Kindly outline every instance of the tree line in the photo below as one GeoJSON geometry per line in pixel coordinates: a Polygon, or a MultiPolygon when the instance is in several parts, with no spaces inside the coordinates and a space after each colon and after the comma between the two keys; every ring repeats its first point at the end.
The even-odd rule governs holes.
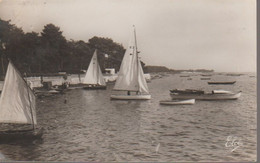
{"type": "Polygon", "coordinates": [[[7,21],[0,19],[0,60],[1,58],[0,67],[0,76],[4,76],[8,63],[8,59],[11,59],[17,68],[22,73],[27,73],[30,77],[34,74],[40,74],[55,73],[63,71],[69,73],[79,73],[83,70],[87,69],[95,49],[98,49],[98,58],[102,72],[106,68],[115,68],[118,72],[125,50],[121,44],[115,42],[109,38],[104,38],[95,36],[86,42],[82,40],[77,41],[73,40],[67,40],[63,35],[61,29],[53,24],[47,24],[40,33],[32,32],[25,33],[21,28],[19,28],[7,21]]]}

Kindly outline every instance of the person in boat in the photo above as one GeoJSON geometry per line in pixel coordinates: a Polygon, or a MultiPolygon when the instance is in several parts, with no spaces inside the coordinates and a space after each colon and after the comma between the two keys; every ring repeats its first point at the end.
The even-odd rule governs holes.
{"type": "Polygon", "coordinates": [[[130,95],[130,91],[127,91],[127,95],[130,95]]]}
{"type": "Polygon", "coordinates": [[[41,74],[40,78],[41,80],[41,84],[43,84],[43,76],[41,74]]]}
{"type": "Polygon", "coordinates": [[[78,73],[79,82],[81,83],[81,80],[80,73],[78,73]]]}

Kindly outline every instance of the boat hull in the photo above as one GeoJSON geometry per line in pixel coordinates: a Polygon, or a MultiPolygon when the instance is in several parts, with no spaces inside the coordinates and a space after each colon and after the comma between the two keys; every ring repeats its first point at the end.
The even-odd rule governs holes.
{"type": "Polygon", "coordinates": [[[111,95],[110,98],[116,100],[150,100],[151,99],[151,95],[111,95]]]}
{"type": "Polygon", "coordinates": [[[230,85],[236,83],[236,81],[231,81],[233,82],[208,82],[209,85],[230,85]]]}
{"type": "Polygon", "coordinates": [[[0,143],[8,142],[19,141],[31,141],[37,139],[41,139],[43,134],[43,128],[39,128],[39,129],[32,130],[34,129],[26,130],[12,130],[4,131],[0,131],[0,143]]]}
{"type": "Polygon", "coordinates": [[[193,105],[195,103],[195,99],[190,99],[186,100],[182,100],[174,101],[172,100],[160,101],[161,106],[162,105],[193,105]]]}
{"type": "Polygon", "coordinates": [[[83,89],[88,90],[93,90],[104,89],[102,90],[106,89],[106,86],[96,85],[90,85],[83,87],[83,89]]]}
{"type": "Polygon", "coordinates": [[[205,100],[234,100],[238,99],[241,95],[241,92],[237,92],[239,93],[217,93],[201,94],[182,94],[174,93],[170,93],[170,95],[173,100],[180,99],[188,99],[205,100]]]}

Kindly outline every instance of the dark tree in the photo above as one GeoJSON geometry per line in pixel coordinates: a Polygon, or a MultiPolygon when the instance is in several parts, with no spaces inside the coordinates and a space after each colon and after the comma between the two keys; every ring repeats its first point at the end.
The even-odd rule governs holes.
{"type": "Polygon", "coordinates": [[[99,51],[99,57],[101,69],[104,70],[104,68],[115,68],[117,72],[118,71],[119,71],[120,66],[125,50],[122,45],[119,44],[112,41],[114,40],[107,38],[96,37],[96,36],[90,39],[89,40],[89,44],[91,48],[100,50],[99,51]]]}
{"type": "MultiPolygon", "coordinates": [[[[65,71],[69,73],[79,73],[83,70],[87,70],[89,64],[95,50],[96,48],[98,51],[98,58],[102,72],[106,68],[115,68],[118,72],[125,50],[122,45],[115,42],[111,38],[94,37],[88,40],[89,42],[71,40],[67,41],[59,27],[52,24],[45,25],[44,28],[40,34],[33,32],[24,33],[22,29],[18,28],[9,21],[0,20],[0,80],[4,76],[8,63],[8,58],[12,60],[18,69],[23,74],[25,71],[27,75],[32,75],[35,73],[39,74],[54,73],[61,71],[65,71]]],[[[145,66],[143,62],[141,66],[145,66]]]]}
{"type": "Polygon", "coordinates": [[[62,31],[60,31],[60,28],[52,24],[47,24],[49,25],[46,25],[41,33],[42,39],[42,46],[44,47],[46,60],[50,63],[44,66],[44,68],[50,72],[53,72],[62,71],[64,67],[64,59],[68,56],[68,52],[67,50],[68,46],[67,42],[65,38],[62,34],[62,31]]]}

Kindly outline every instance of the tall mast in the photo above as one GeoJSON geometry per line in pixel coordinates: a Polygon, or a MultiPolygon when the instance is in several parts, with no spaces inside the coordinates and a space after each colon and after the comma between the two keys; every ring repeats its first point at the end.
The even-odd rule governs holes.
{"type": "Polygon", "coordinates": [[[95,60],[97,74],[96,77],[97,84],[98,86],[99,75],[98,62],[97,50],[96,48],[94,53],[96,53],[96,62],[95,60]]]}
{"type": "Polygon", "coordinates": [[[139,63],[138,52],[137,45],[136,32],[135,27],[133,24],[134,30],[134,39],[135,43],[136,57],[137,67],[137,71],[138,85],[138,92],[140,92],[139,77],[139,63]]]}

